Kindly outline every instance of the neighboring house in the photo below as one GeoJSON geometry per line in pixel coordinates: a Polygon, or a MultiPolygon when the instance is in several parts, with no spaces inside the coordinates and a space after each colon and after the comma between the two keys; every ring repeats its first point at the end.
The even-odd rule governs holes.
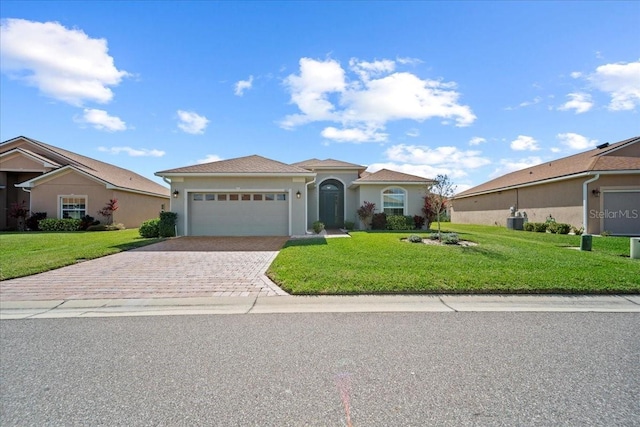
{"type": "Polygon", "coordinates": [[[131,171],[28,138],[20,136],[16,138],[0,143],[0,229],[15,228],[17,224],[15,219],[9,218],[8,213],[11,204],[25,201],[30,212],[47,212],[47,218],[79,218],[87,214],[99,220],[104,221],[97,213],[111,199],[117,199],[119,208],[113,215],[113,223],[123,223],[128,228],[138,227],[145,220],[157,217],[160,211],[169,204],[169,189],[131,171]]]}
{"type": "Polygon", "coordinates": [[[640,137],[635,137],[612,144],[603,144],[591,150],[507,174],[456,195],[453,200],[452,221],[458,223],[487,224],[505,226],[512,207],[526,213],[529,222],[543,222],[551,215],[556,221],[583,228],[590,234],[599,234],[605,231],[615,235],[640,235],[640,137]]]}
{"type": "Polygon", "coordinates": [[[324,160],[313,159],[293,164],[287,164],[255,155],[167,170],[155,173],[170,183],[172,195],[171,211],[178,213],[178,235],[213,235],[224,236],[247,235],[304,235],[316,220],[322,221],[327,229],[342,228],[346,222],[352,222],[361,228],[356,211],[365,201],[375,203],[377,212],[399,215],[422,215],[423,197],[431,180],[424,178],[383,169],[374,173],[367,173],[364,166],[330,159],[324,160]]]}

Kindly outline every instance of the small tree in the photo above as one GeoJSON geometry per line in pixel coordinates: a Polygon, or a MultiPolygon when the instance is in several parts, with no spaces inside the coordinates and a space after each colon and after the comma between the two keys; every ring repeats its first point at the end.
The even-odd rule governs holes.
{"type": "Polygon", "coordinates": [[[431,185],[425,198],[428,198],[432,208],[435,213],[438,226],[438,240],[441,240],[441,225],[440,223],[442,214],[445,210],[449,199],[454,195],[456,187],[450,180],[447,175],[438,174],[436,178],[435,183],[431,185]]]}
{"type": "Polygon", "coordinates": [[[105,217],[106,221],[106,225],[111,225],[113,221],[113,214],[119,208],[117,199],[114,198],[109,200],[103,208],[96,213],[101,216],[105,217]]]}
{"type": "Polygon", "coordinates": [[[375,203],[364,201],[363,205],[357,209],[357,214],[367,230],[370,225],[370,220],[373,216],[375,209],[375,203]]]}
{"type": "Polygon", "coordinates": [[[9,217],[17,219],[17,227],[19,231],[25,231],[25,220],[29,214],[29,210],[26,205],[26,201],[23,200],[20,204],[16,202],[11,204],[8,214],[9,217]]]}

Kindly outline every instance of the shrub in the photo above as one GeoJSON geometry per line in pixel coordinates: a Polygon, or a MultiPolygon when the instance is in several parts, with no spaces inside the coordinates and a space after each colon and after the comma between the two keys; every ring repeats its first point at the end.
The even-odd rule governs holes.
{"type": "Polygon", "coordinates": [[[175,229],[177,214],[173,212],[160,212],[160,220],[158,228],[159,228],[159,237],[175,237],[175,229]]]}
{"type": "Polygon", "coordinates": [[[43,231],[78,231],[80,228],[81,220],[68,218],[64,219],[55,219],[52,218],[40,220],[38,224],[40,229],[43,231]]]}
{"type": "Polygon", "coordinates": [[[533,231],[536,232],[546,232],[548,225],[548,223],[539,223],[533,222],[535,223],[530,223],[533,227],[533,231]]]}
{"type": "Polygon", "coordinates": [[[117,223],[119,224],[98,224],[89,226],[86,231],[115,231],[122,230],[126,229],[124,225],[121,223],[117,223]]]}
{"type": "Polygon", "coordinates": [[[25,224],[27,228],[28,229],[32,231],[40,231],[39,227],[38,222],[46,218],[47,214],[46,212],[34,212],[30,217],[25,220],[25,224]]]}
{"type": "Polygon", "coordinates": [[[564,223],[553,223],[552,222],[554,231],[552,231],[553,233],[560,234],[568,234],[571,229],[571,225],[564,223]]]}
{"type": "Polygon", "coordinates": [[[572,230],[575,235],[582,235],[584,231],[584,228],[582,227],[578,228],[574,226],[571,226],[572,230]]]}
{"type": "Polygon", "coordinates": [[[80,230],[87,230],[90,226],[94,226],[100,224],[100,221],[95,220],[92,216],[88,215],[85,215],[85,216],[81,218],[81,221],[80,230]]]}
{"type": "Polygon", "coordinates": [[[117,199],[114,198],[109,200],[102,209],[97,212],[99,216],[100,215],[106,218],[106,223],[108,224],[112,224],[113,218],[113,213],[119,209],[117,208],[119,208],[117,199]]]}
{"type": "Polygon", "coordinates": [[[536,223],[530,222],[525,222],[523,225],[523,227],[524,231],[528,231],[533,232],[535,228],[534,224],[536,223]]]}
{"type": "Polygon", "coordinates": [[[8,217],[17,219],[18,231],[24,231],[25,227],[25,221],[29,214],[29,209],[27,208],[26,201],[23,200],[21,203],[12,203],[9,208],[8,217]]]}
{"type": "Polygon", "coordinates": [[[387,229],[392,230],[410,230],[414,229],[413,217],[408,216],[396,215],[390,215],[386,217],[387,229]]]}
{"type": "Polygon", "coordinates": [[[375,204],[367,201],[364,201],[363,205],[357,209],[357,214],[358,216],[365,226],[366,229],[370,226],[369,221],[374,214],[375,208],[375,204]]]}
{"type": "Polygon", "coordinates": [[[345,229],[348,230],[353,230],[355,226],[355,223],[351,221],[345,221],[344,226],[345,229]]]}
{"type": "Polygon", "coordinates": [[[415,235],[411,235],[406,239],[410,242],[415,243],[420,243],[422,242],[422,238],[420,236],[413,234],[415,235]]]}
{"type": "Polygon", "coordinates": [[[425,217],[419,215],[415,215],[414,217],[413,215],[413,220],[415,228],[416,229],[421,229],[424,227],[426,219],[425,218],[425,217]]]}
{"type": "Polygon", "coordinates": [[[321,221],[315,221],[312,225],[314,232],[317,234],[321,233],[324,230],[325,226],[321,221]]]}
{"type": "Polygon", "coordinates": [[[442,235],[441,242],[445,244],[451,244],[449,245],[458,244],[459,242],[459,237],[457,233],[443,233],[442,235]]]}
{"type": "Polygon", "coordinates": [[[373,215],[371,224],[371,228],[375,230],[385,230],[387,227],[387,217],[385,213],[378,213],[373,215]]]}
{"type": "Polygon", "coordinates": [[[152,238],[159,237],[159,228],[160,218],[155,218],[143,222],[139,229],[139,233],[141,237],[148,238],[152,238]]]}
{"type": "Polygon", "coordinates": [[[603,237],[607,237],[611,236],[611,232],[607,230],[603,230],[605,231],[602,231],[600,235],[603,237]]]}

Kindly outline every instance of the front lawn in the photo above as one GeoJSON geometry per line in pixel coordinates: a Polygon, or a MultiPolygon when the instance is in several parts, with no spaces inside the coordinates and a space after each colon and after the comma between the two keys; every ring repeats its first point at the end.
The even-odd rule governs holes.
{"type": "Polygon", "coordinates": [[[96,258],[161,241],[163,239],[148,239],[140,237],[137,229],[115,231],[95,232],[6,232],[0,233],[0,280],[4,280],[33,274],[73,264],[80,260],[96,258]]]}
{"type": "MultiPolygon", "coordinates": [[[[297,240],[289,241],[269,269],[268,276],[286,291],[295,294],[365,294],[388,293],[547,293],[582,294],[640,293],[640,260],[629,259],[629,238],[593,236],[593,251],[587,252],[571,249],[580,245],[580,236],[515,231],[497,227],[450,224],[444,224],[445,230],[457,232],[461,238],[478,243],[477,247],[437,246],[400,241],[413,233],[377,232],[352,232],[352,238],[297,240]]],[[[415,233],[425,237],[428,233],[415,233]]]]}

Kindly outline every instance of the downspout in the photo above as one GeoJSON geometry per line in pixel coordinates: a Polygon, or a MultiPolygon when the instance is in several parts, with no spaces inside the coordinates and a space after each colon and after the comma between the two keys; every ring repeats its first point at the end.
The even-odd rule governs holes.
{"type": "Polygon", "coordinates": [[[313,179],[313,180],[306,184],[305,198],[304,201],[305,205],[304,209],[305,215],[304,222],[305,220],[305,232],[308,228],[308,199],[309,185],[317,183],[316,182],[316,178],[313,179]]]}
{"type": "Polygon", "coordinates": [[[588,180],[583,183],[583,232],[587,235],[588,215],[588,184],[589,184],[599,179],[600,175],[598,172],[594,177],[588,180]]]}

